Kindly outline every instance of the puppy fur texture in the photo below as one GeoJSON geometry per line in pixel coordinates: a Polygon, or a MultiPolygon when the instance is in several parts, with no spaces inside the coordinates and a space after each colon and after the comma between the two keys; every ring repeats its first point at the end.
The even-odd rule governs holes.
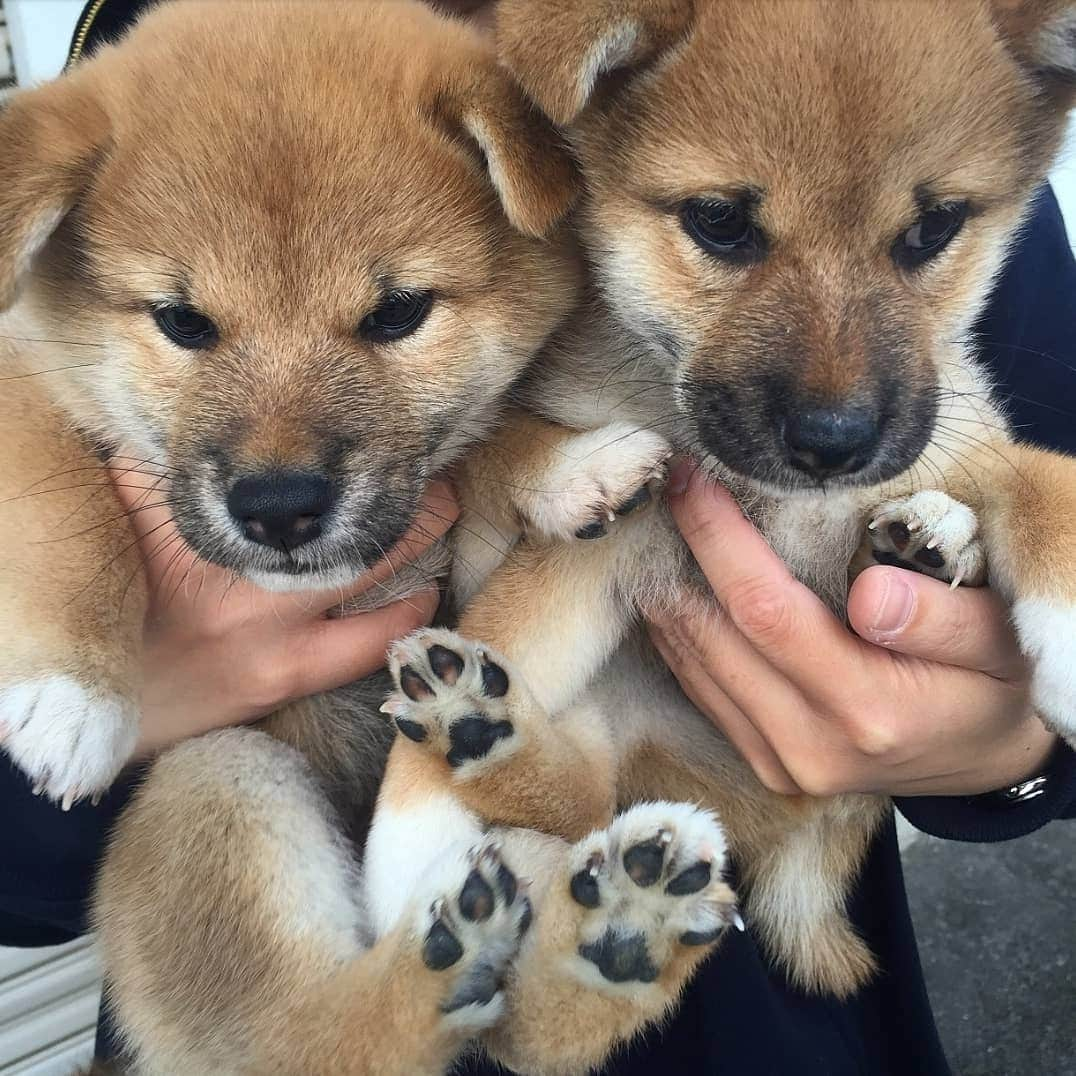
{"type": "MultiPolygon", "coordinates": [[[[505,392],[574,303],[579,274],[571,245],[555,231],[576,193],[576,172],[559,136],[496,63],[490,43],[416,3],[219,3],[178,0],[153,10],[120,46],[107,48],[54,83],[18,96],[0,116],[0,291],[3,303],[3,534],[12,549],[0,574],[0,702],[7,751],[53,796],[65,801],[103,789],[128,755],[137,730],[139,641],[145,606],[131,534],[101,464],[118,444],[170,505],[181,533],[205,557],[269,587],[324,589],[357,576],[407,529],[428,480],[494,427],[505,392]],[[229,490],[244,476],[277,471],[316,472],[332,483],[337,503],[317,539],[293,550],[248,541],[225,507],[229,490]],[[373,344],[358,330],[397,289],[433,296],[426,319],[408,338],[373,344]],[[196,309],[216,326],[212,344],[194,350],[171,343],[156,323],[161,309],[196,309]]],[[[414,884],[414,901],[381,936],[361,901],[358,855],[390,736],[377,710],[388,684],[380,678],[284,709],[259,725],[202,738],[163,755],[117,828],[100,879],[96,913],[114,1008],[135,1071],[149,1073],[439,1073],[504,1011],[503,983],[533,910],[498,848],[483,835],[445,852],[414,884]]],[[[533,863],[564,882],[570,848],[535,836],[533,863]]],[[[716,824],[700,815],[679,839],[686,849],[720,844],[716,824]]],[[[381,594],[386,601],[429,577],[419,574],[381,594]]]]}
{"type": "MultiPolygon", "coordinates": [[[[462,615],[457,638],[418,636],[399,651],[393,712],[416,728],[393,748],[370,843],[384,824],[402,840],[411,812],[432,799],[460,804],[472,818],[546,830],[567,837],[606,824],[613,806],[666,797],[717,807],[746,888],[748,922],[772,957],[801,988],[850,995],[874,973],[874,959],[847,923],[844,900],[887,803],[876,797],[832,795],[824,774],[795,773],[807,796],[791,799],[769,793],[707,722],[689,706],[636,628],[640,612],[659,607],[676,613],[704,600],[694,567],[663,511],[618,515],[670,451],[688,452],[728,486],[797,576],[842,615],[850,572],[875,561],[898,563],[959,583],[991,583],[1007,600],[1033,671],[1033,698],[1045,723],[1076,739],[1074,526],[1076,522],[1076,462],[1015,443],[973,355],[972,328],[1032,195],[1051,165],[1076,88],[1076,5],[1048,0],[897,2],[503,0],[497,11],[500,52],[533,99],[570,132],[588,189],[576,219],[592,269],[590,300],[547,349],[522,389],[526,406],[578,432],[561,434],[562,486],[578,495],[527,507],[532,519],[555,520],[593,541],[527,540],[488,580],[462,615]],[[402,670],[432,643],[461,657],[469,646],[512,663],[512,690],[495,706],[452,698],[435,705],[402,670]],[[787,429],[807,413],[864,416],[872,435],[862,457],[829,473],[795,452],[787,429]],[[721,227],[733,212],[744,222],[748,242],[706,249],[688,225],[700,202],[721,227]],[[489,732],[453,723],[463,706],[485,715],[489,732]],[[589,460],[604,447],[607,465],[597,486],[588,480],[589,460]],[[919,261],[925,234],[958,223],[919,261]]],[[[863,699],[862,749],[885,752],[899,717],[896,700],[863,699]]],[[[755,628],[776,639],[790,626],[773,618],[774,594],[747,594],[755,628]]],[[[558,1070],[557,1044],[528,1039],[530,1071],[558,1070]]],[[[592,1043],[591,1065],[608,1041],[589,1024],[567,1037],[592,1043]]],[[[497,1029],[502,1048],[514,1025],[497,1029]]]]}

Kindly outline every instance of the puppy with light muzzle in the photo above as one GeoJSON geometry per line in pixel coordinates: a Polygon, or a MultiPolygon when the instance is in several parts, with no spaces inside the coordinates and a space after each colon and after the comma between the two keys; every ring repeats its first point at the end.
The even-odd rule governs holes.
{"type": "MultiPolygon", "coordinates": [[[[973,354],[971,331],[1028,204],[1056,155],[1076,88],[1076,5],[1060,0],[969,0],[953,3],[635,0],[629,3],[504,0],[497,12],[500,53],[534,100],[567,131],[583,167],[587,192],[576,219],[591,268],[589,300],[546,350],[520,390],[528,406],[570,428],[556,441],[563,484],[577,493],[547,506],[544,526],[564,544],[533,540],[518,548],[463,613],[458,637],[424,631],[395,648],[392,709],[407,735],[393,747],[374,830],[400,835],[432,800],[466,824],[511,823],[577,838],[606,824],[615,808],[652,800],[687,801],[718,808],[745,889],[745,917],[770,956],[800,988],[850,996],[875,972],[875,960],[846,919],[845,900],[887,803],[869,795],[781,797],[766,791],[729,744],[685,699],[637,626],[641,611],[674,614],[711,599],[665,512],[650,510],[664,458],[673,450],[694,455],[706,473],[724,482],[796,575],[842,615],[851,571],[875,562],[900,564],[961,585],[991,584],[1010,604],[1043,722],[1076,739],[1074,531],[1076,527],[1076,463],[1014,442],[973,354]],[[445,680],[446,650],[462,668],[493,661],[504,674],[494,698],[466,674],[445,680]],[[628,475],[639,492],[628,498],[619,479],[628,475]]],[[[683,982],[656,997],[652,974],[668,952],[656,893],[652,920],[617,923],[617,856],[600,839],[580,862],[579,905],[600,894],[572,973],[592,985],[661,1014],[683,982]]],[[[579,1071],[598,1060],[601,1036],[581,1031],[564,1049],[529,1038],[524,1071],[579,1071]]],[[[649,834],[655,863],[681,840],[677,820],[666,813],[649,834]]]]}
{"type": "MultiPolygon", "coordinates": [[[[127,759],[136,736],[145,596],[129,524],[108,483],[103,464],[118,444],[137,457],[117,461],[150,476],[187,542],[204,558],[271,589],[323,589],[360,577],[411,525],[427,483],[496,425],[505,393],[573,304],[579,275],[571,244],[555,233],[576,192],[576,173],[558,135],[499,67],[488,42],[417,3],[174,2],[154,7],[121,44],[104,48],[54,83],[17,95],[0,115],[0,361],[0,529],[6,553],[0,571],[0,716],[3,750],[51,797],[65,803],[103,791],[127,759]]],[[[482,840],[426,875],[409,920],[376,944],[358,887],[358,856],[389,739],[377,710],[388,684],[380,678],[284,709],[260,724],[186,743],[158,760],[118,826],[103,870],[96,912],[115,1012],[137,1071],[177,1074],[299,1072],[442,1073],[470,1037],[501,1013],[501,980],[526,928],[530,906],[497,851],[482,840]]],[[[443,556],[397,579],[380,600],[397,598],[444,568],[443,556]]]]}

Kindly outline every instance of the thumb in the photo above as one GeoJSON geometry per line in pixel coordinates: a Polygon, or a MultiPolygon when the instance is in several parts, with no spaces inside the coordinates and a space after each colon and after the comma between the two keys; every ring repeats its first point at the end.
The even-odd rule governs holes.
{"type": "Polygon", "coordinates": [[[954,590],[941,581],[900,568],[879,566],[866,569],[854,582],[848,599],[848,619],[853,629],[866,641],[921,659],[982,672],[1003,680],[1017,680],[1024,671],[1023,660],[1004,605],[994,593],[986,588],[962,588],[954,590]]]}

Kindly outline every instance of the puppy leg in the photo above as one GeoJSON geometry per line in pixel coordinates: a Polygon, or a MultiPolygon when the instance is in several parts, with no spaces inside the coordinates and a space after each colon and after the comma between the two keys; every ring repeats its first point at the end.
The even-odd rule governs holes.
{"type": "Polygon", "coordinates": [[[537,910],[534,927],[519,956],[510,980],[507,1017],[483,1038],[490,1052],[509,1067],[538,1076],[583,1073],[601,1062],[613,1048],[671,1011],[694,970],[731,922],[741,926],[733,893],[722,879],[726,850],[722,830],[712,815],[686,804],[650,803],[635,806],[572,847],[516,831],[506,836],[506,849],[525,870],[538,874],[533,892],[537,910]]]}
{"type": "MultiPolygon", "coordinates": [[[[41,792],[69,807],[75,800],[104,792],[128,759],[137,739],[141,684],[141,638],[145,596],[139,557],[122,508],[114,495],[102,464],[75,435],[30,378],[7,380],[0,395],[0,425],[4,430],[4,453],[0,463],[0,542],[5,550],[0,573],[0,746],[41,792]]],[[[154,491],[146,503],[156,503],[162,496],[154,491]]]]}
{"type": "Polygon", "coordinates": [[[1045,723],[1076,745],[1076,459],[1022,445],[994,444],[981,451],[974,464],[983,477],[981,484],[980,525],[989,561],[990,583],[1011,602],[1013,622],[1032,671],[1032,699],[1038,713],[1045,723]]]}
{"type": "Polygon", "coordinates": [[[162,756],[119,823],[101,872],[95,912],[116,1012],[138,1072],[174,1076],[187,1073],[397,1076],[442,1073],[467,1041],[499,1016],[502,1002],[496,988],[530,915],[509,872],[490,849],[448,857],[430,872],[392,931],[372,946],[353,855],[309,769],[298,753],[256,730],[230,730],[190,742],[162,756]]]}
{"type": "Polygon", "coordinates": [[[608,730],[601,716],[590,708],[574,707],[552,719],[508,660],[449,631],[429,629],[396,643],[390,655],[390,670],[397,689],[383,708],[391,712],[400,732],[430,755],[430,777],[483,819],[492,824],[525,827],[573,840],[610,820],[615,804],[615,754],[608,730]]]}
{"type": "Polygon", "coordinates": [[[469,456],[456,478],[463,512],[455,533],[457,557],[452,576],[452,591],[459,606],[465,606],[523,535],[555,542],[601,538],[616,528],[619,520],[650,504],[663,480],[670,447],[660,435],[619,421],[581,433],[521,411],[511,411],[495,436],[469,456]]]}

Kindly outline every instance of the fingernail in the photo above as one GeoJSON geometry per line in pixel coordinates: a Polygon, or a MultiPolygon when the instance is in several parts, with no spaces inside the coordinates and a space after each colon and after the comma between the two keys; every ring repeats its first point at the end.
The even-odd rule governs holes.
{"type": "Polygon", "coordinates": [[[686,491],[696,467],[693,461],[687,458],[680,458],[675,461],[670,469],[667,484],[667,491],[669,495],[677,496],[682,494],[686,491]]]}
{"type": "Polygon", "coordinates": [[[915,593],[910,585],[902,577],[903,571],[897,570],[888,574],[885,589],[879,602],[871,628],[872,635],[893,635],[903,630],[909,622],[915,607],[915,593]]]}

